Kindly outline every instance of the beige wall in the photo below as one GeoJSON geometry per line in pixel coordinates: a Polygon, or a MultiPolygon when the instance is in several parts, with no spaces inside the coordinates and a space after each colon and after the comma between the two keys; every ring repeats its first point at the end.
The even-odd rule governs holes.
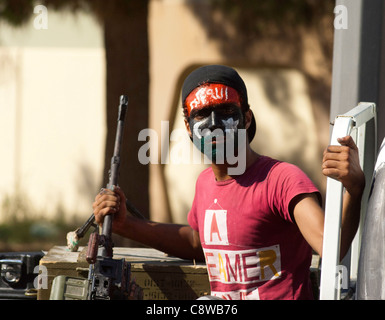
{"type": "MultiPolygon", "coordinates": [[[[32,21],[19,30],[2,24],[0,30],[0,127],[2,156],[0,162],[0,203],[4,204],[7,198],[14,199],[17,194],[28,207],[26,215],[41,214],[48,216],[56,215],[64,210],[71,217],[78,213],[90,213],[90,204],[101,182],[104,156],[105,66],[100,27],[87,15],[73,16],[69,14],[58,14],[49,11],[49,26],[47,30],[35,30],[32,21]]],[[[3,209],[0,219],[5,218],[6,213],[3,209]]]]}
{"type": "MultiPolygon", "coordinates": [[[[79,14],[75,17],[68,13],[60,14],[49,11],[48,30],[34,30],[32,22],[18,30],[1,24],[0,33],[0,144],[3,155],[0,160],[0,203],[19,192],[30,203],[31,212],[42,212],[48,217],[56,214],[59,206],[70,218],[76,215],[85,218],[89,216],[93,198],[100,185],[102,177],[105,130],[105,63],[101,28],[89,15],[79,14]]],[[[253,144],[255,151],[299,164],[319,185],[322,185],[317,157],[318,139],[306,81],[300,71],[293,69],[264,69],[255,67],[238,69],[249,88],[250,103],[257,119],[258,132],[253,144]]],[[[209,37],[199,21],[181,0],[152,0],[149,10],[150,72],[150,114],[149,127],[161,134],[161,121],[171,121],[170,133],[177,128],[183,129],[179,93],[182,77],[195,65],[214,63],[228,63],[222,56],[217,42],[209,37]]],[[[195,188],[195,180],[204,165],[177,165],[172,163],[168,165],[152,164],[150,170],[151,215],[154,220],[185,222],[195,188]]]]}

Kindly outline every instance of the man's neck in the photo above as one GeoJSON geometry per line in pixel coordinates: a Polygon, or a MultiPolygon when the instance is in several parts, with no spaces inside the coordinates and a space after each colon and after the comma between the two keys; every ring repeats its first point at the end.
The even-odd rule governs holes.
{"type": "MultiPolygon", "coordinates": [[[[214,174],[217,181],[224,181],[232,178],[234,177],[228,174],[229,170],[232,166],[226,163],[224,164],[220,164],[212,163],[211,166],[214,174]]],[[[246,166],[245,170],[251,166],[259,157],[260,156],[256,153],[248,146],[246,150],[246,166]]]]}

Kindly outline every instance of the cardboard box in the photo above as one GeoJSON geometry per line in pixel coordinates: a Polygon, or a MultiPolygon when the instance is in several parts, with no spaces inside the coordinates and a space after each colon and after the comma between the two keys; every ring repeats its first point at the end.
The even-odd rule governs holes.
{"type": "MultiPolygon", "coordinates": [[[[158,250],[146,248],[114,248],[114,259],[119,259],[124,258],[131,263],[131,272],[137,283],[143,290],[144,300],[194,300],[201,296],[209,294],[210,289],[206,265],[201,263],[193,264],[195,262],[168,256],[158,250]]],[[[78,252],[69,252],[66,247],[54,246],[40,261],[40,272],[42,275],[46,272],[46,281],[42,283],[42,288],[38,290],[38,300],[49,300],[51,289],[53,279],[59,275],[87,278],[89,265],[85,259],[85,248],[81,247],[78,252]]]]}

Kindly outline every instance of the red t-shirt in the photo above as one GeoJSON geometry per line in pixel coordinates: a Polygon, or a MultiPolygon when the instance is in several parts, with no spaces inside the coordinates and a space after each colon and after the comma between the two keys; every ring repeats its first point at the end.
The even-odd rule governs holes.
{"type": "Polygon", "coordinates": [[[305,193],[317,193],[320,198],[319,192],[309,178],[297,166],[262,156],[240,176],[226,181],[217,181],[210,167],[200,174],[196,184],[196,192],[191,211],[188,216],[188,221],[192,228],[198,231],[206,260],[212,295],[219,296],[225,299],[313,299],[310,280],[310,269],[312,250],[300,232],[289,212],[289,203],[297,195],[305,193]]]}

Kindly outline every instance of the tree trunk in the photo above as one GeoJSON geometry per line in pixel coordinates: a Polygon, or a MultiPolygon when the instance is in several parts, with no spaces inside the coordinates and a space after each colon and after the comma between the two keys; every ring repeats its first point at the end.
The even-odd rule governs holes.
{"type": "Polygon", "coordinates": [[[143,142],[138,141],[138,134],[143,128],[148,128],[149,106],[149,58],[147,17],[148,19],[148,1],[131,1],[128,10],[116,10],[113,14],[104,16],[104,35],[106,55],[106,101],[107,105],[106,112],[107,130],[105,160],[105,167],[104,186],[108,181],[108,173],[113,152],[117,122],[119,98],[123,93],[129,97],[129,102],[126,117],[121,156],[121,162],[119,184],[128,198],[145,216],[149,216],[149,169],[147,165],[142,165],[138,160],[138,151],[143,142]]]}

